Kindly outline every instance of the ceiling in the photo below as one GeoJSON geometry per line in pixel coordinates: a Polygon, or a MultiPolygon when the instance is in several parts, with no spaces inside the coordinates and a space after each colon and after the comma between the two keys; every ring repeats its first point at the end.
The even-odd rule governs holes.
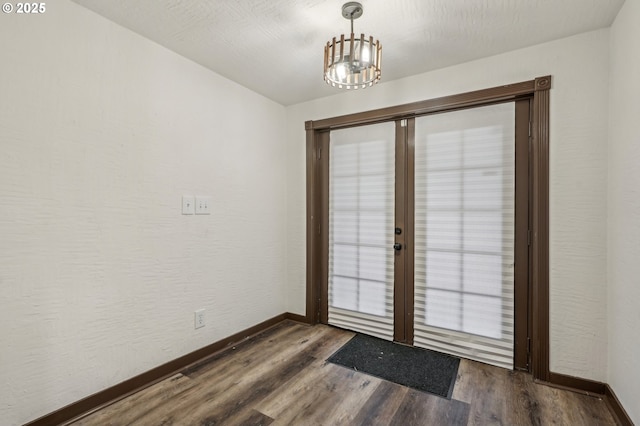
{"type": "MultiPolygon", "coordinates": [[[[326,85],[323,80],[323,47],[330,38],[350,32],[349,21],[340,16],[343,0],[73,0],[105,17],[283,105],[290,105],[334,94],[341,90],[326,85]]],[[[379,39],[382,45],[382,82],[388,81],[596,29],[610,26],[625,0],[360,0],[364,7],[364,15],[354,22],[354,31],[379,39]]]]}

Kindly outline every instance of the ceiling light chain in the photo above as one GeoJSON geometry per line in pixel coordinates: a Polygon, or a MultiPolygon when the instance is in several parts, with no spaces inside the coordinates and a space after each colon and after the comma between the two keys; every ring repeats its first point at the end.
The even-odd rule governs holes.
{"type": "Polygon", "coordinates": [[[361,4],[356,2],[348,2],[343,5],[342,10],[343,17],[351,21],[351,37],[346,39],[344,33],[340,36],[339,40],[335,37],[327,43],[324,49],[324,79],[327,83],[337,88],[355,89],[369,87],[380,80],[381,76],[380,62],[381,58],[381,44],[371,36],[367,39],[363,33],[359,38],[354,37],[353,20],[363,15],[363,8],[361,4]]]}

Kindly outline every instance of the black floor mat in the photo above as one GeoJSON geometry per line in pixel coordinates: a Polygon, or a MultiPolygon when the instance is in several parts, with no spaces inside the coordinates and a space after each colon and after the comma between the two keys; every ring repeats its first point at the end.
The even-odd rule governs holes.
{"type": "Polygon", "coordinates": [[[420,348],[407,346],[380,339],[362,334],[358,334],[327,359],[329,362],[340,365],[387,380],[395,383],[450,399],[457,374],[460,359],[455,357],[420,348]]]}

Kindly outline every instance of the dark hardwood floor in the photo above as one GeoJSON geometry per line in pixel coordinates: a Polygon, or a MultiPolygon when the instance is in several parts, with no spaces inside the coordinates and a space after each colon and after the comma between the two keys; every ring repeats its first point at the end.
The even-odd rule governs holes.
{"type": "Polygon", "coordinates": [[[531,376],[462,359],[451,400],[420,392],[326,362],[326,358],[352,338],[352,333],[320,325],[312,327],[289,321],[285,321],[254,337],[198,363],[167,379],[72,423],[76,426],[107,425],[389,425],[616,425],[606,403],[601,399],[533,383],[531,376]]]}

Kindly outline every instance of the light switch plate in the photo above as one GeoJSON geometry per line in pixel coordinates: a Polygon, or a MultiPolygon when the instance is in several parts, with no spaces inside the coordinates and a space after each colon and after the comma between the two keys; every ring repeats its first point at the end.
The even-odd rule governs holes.
{"type": "Polygon", "coordinates": [[[207,196],[195,196],[195,214],[200,215],[207,215],[211,214],[211,197],[207,196]]]}
{"type": "Polygon", "coordinates": [[[195,311],[195,316],[194,321],[195,319],[195,329],[197,329],[205,326],[205,309],[200,309],[195,311]]]}
{"type": "Polygon", "coordinates": [[[183,195],[182,198],[182,214],[185,215],[193,215],[195,212],[195,196],[183,195]]]}

